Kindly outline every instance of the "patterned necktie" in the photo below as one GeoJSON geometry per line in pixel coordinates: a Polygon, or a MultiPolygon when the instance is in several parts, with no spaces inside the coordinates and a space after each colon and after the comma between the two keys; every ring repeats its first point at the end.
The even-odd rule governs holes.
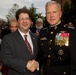
{"type": "Polygon", "coordinates": [[[25,42],[31,55],[32,55],[32,49],[27,39],[27,35],[24,35],[25,39],[25,42]]]}

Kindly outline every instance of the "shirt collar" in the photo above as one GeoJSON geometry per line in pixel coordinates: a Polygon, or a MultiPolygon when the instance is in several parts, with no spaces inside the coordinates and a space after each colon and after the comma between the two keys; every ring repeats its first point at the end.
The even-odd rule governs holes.
{"type": "MultiPolygon", "coordinates": [[[[26,35],[24,33],[19,30],[21,29],[18,29],[19,32],[24,39],[24,35],[26,35]]],[[[27,36],[31,35],[29,33],[29,30],[26,34],[27,36]]]]}

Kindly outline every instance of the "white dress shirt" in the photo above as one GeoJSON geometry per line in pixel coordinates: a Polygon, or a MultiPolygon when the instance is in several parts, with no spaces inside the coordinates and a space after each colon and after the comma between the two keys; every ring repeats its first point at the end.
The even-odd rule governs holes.
{"type": "MultiPolygon", "coordinates": [[[[26,34],[27,35],[27,39],[32,49],[32,53],[33,51],[33,45],[31,37],[29,33],[29,30],[26,34]]],[[[24,40],[25,42],[25,38],[24,35],[26,35],[18,29],[19,32],[24,40]]]]}

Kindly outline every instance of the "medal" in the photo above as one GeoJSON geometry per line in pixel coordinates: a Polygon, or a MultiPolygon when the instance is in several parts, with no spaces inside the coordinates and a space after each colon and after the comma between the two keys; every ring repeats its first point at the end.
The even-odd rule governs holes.
{"type": "Polygon", "coordinates": [[[69,46],[69,33],[67,33],[64,31],[60,32],[62,33],[57,33],[55,37],[55,45],[59,45],[60,47],[63,46],[69,46]]]}
{"type": "Polygon", "coordinates": [[[63,55],[64,53],[64,51],[60,49],[58,52],[59,55],[63,55]]]}

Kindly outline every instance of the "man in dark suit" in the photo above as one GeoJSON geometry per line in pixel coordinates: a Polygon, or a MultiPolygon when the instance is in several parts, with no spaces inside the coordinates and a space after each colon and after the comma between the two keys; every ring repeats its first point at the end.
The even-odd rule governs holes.
{"type": "Polygon", "coordinates": [[[30,31],[29,29],[31,24],[30,12],[29,14],[28,10],[24,9],[19,9],[16,13],[16,18],[18,22],[18,30],[14,32],[9,34],[4,37],[3,38],[1,45],[1,47],[0,56],[3,63],[4,64],[8,66],[9,67],[8,74],[9,75],[39,75],[38,70],[38,65],[39,65],[37,61],[35,60],[37,55],[37,36],[31,32],[30,31]],[[27,44],[25,40],[25,37],[23,36],[27,35],[27,41],[30,45],[27,44]],[[31,49],[31,54],[30,52],[31,49]]]}
{"type": "Polygon", "coordinates": [[[40,31],[39,38],[39,59],[41,67],[41,71],[43,72],[43,75],[76,75],[76,45],[75,47],[76,40],[75,42],[76,38],[76,30],[72,28],[70,28],[64,27],[64,23],[63,25],[60,19],[62,14],[61,9],[61,8],[60,4],[55,1],[50,1],[46,3],[46,8],[45,6],[46,12],[46,17],[48,24],[49,22],[49,26],[50,27],[44,28],[40,31]]]}

